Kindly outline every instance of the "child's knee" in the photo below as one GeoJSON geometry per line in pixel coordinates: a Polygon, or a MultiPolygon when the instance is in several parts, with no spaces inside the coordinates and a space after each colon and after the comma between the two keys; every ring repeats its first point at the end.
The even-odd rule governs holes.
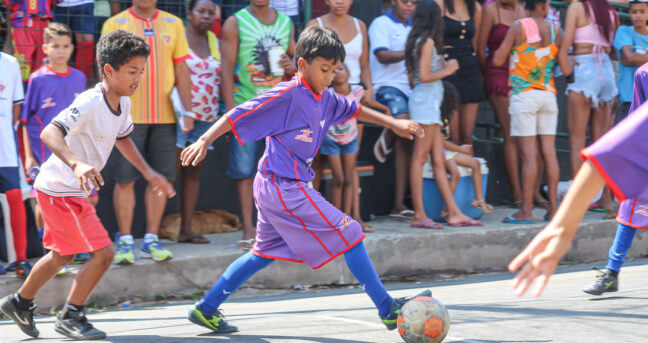
{"type": "Polygon", "coordinates": [[[106,247],[91,253],[93,259],[97,259],[97,263],[98,261],[103,267],[107,269],[112,263],[114,259],[115,253],[114,248],[110,245],[106,247]]]}
{"type": "Polygon", "coordinates": [[[56,265],[56,266],[61,268],[68,265],[73,262],[75,258],[75,254],[67,255],[61,255],[55,252],[52,256],[52,260],[56,265]]]}
{"type": "Polygon", "coordinates": [[[338,175],[334,176],[333,181],[333,187],[338,187],[340,188],[344,186],[346,181],[346,180],[343,174],[338,175]]]}

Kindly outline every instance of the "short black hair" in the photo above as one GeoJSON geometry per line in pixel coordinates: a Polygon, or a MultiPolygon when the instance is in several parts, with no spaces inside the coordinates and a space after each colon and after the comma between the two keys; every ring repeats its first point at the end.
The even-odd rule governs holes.
{"type": "Polygon", "coordinates": [[[645,0],[630,0],[629,3],[629,5],[646,4],[648,4],[648,2],[645,0]]]}
{"type": "Polygon", "coordinates": [[[96,57],[100,72],[105,77],[103,68],[106,64],[110,64],[115,70],[119,70],[120,67],[128,62],[131,58],[139,56],[147,58],[150,54],[150,47],[143,38],[127,31],[121,30],[117,30],[101,37],[97,44],[96,53],[96,57]]]}
{"type": "Polygon", "coordinates": [[[459,109],[459,95],[458,91],[455,86],[451,83],[447,81],[442,81],[444,88],[443,98],[441,106],[441,115],[443,119],[449,119],[453,112],[459,109]]]}
{"type": "Polygon", "coordinates": [[[314,58],[320,57],[329,60],[334,60],[335,63],[344,61],[346,55],[343,43],[340,40],[336,32],[327,28],[311,27],[304,30],[300,35],[295,48],[295,59],[303,58],[310,64],[314,58]]]}
{"type": "Polygon", "coordinates": [[[540,4],[543,4],[547,2],[547,0],[526,0],[525,5],[525,9],[529,11],[531,11],[535,10],[536,6],[540,4]]]}

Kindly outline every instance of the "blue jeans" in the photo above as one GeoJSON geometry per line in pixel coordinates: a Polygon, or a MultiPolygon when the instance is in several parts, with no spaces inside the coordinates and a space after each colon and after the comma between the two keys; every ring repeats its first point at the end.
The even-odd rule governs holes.
{"type": "Polygon", "coordinates": [[[409,113],[408,101],[408,97],[400,89],[393,87],[384,86],[379,88],[375,95],[375,100],[389,108],[393,116],[397,117],[401,114],[405,113],[409,113]]]}
{"type": "Polygon", "coordinates": [[[230,143],[229,158],[229,165],[226,174],[229,177],[235,179],[243,179],[252,178],[256,174],[258,161],[263,150],[265,141],[261,140],[240,145],[233,137],[230,143]]]}

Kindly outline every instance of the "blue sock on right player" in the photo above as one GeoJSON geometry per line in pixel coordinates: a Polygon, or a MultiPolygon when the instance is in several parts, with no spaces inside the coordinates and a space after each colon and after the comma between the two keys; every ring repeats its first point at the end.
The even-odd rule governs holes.
{"type": "Polygon", "coordinates": [[[623,224],[619,224],[616,233],[614,241],[609,251],[609,260],[606,268],[615,272],[619,272],[625,260],[627,252],[631,246],[636,233],[637,229],[623,224]]]}
{"type": "Polygon", "coordinates": [[[348,267],[357,280],[358,280],[377,308],[381,316],[387,316],[390,312],[390,308],[393,298],[388,294],[378,276],[370,260],[362,241],[344,254],[346,261],[348,267]]]}
{"type": "Polygon", "coordinates": [[[273,262],[275,260],[260,257],[248,252],[238,258],[229,265],[219,280],[210,290],[203,299],[198,302],[199,309],[204,313],[209,314],[216,312],[221,304],[235,291],[253,275],[273,262]]]}

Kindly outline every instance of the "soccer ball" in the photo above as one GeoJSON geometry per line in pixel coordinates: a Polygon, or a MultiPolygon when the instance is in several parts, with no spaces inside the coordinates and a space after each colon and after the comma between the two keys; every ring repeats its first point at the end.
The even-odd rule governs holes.
{"type": "Polygon", "coordinates": [[[450,319],[447,311],[445,307],[441,302],[434,298],[421,296],[412,299],[403,306],[397,319],[397,325],[399,333],[405,342],[410,343],[438,343],[443,341],[447,334],[450,326],[450,319]]]}

